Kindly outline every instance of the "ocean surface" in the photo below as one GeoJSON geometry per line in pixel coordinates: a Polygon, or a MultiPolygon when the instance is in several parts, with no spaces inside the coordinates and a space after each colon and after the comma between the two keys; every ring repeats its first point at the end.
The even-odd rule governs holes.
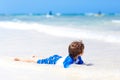
{"type": "Polygon", "coordinates": [[[88,39],[101,40],[107,42],[109,42],[120,43],[120,16],[119,14],[115,15],[111,14],[107,15],[92,15],[94,14],[80,15],[70,14],[68,15],[48,15],[28,14],[30,15],[23,14],[21,14],[16,15],[0,15],[0,28],[14,29],[23,30],[33,30],[47,34],[55,36],[64,37],[76,38],[83,39],[88,39]]]}

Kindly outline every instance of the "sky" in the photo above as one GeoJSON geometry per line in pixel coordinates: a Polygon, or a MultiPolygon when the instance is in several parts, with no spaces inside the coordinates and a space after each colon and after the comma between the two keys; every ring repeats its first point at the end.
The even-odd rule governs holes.
{"type": "Polygon", "coordinates": [[[50,11],[51,11],[55,13],[89,13],[93,12],[96,13],[100,11],[104,13],[120,13],[120,0],[0,0],[0,13],[4,13],[8,14],[15,13],[46,13],[50,11]]]}

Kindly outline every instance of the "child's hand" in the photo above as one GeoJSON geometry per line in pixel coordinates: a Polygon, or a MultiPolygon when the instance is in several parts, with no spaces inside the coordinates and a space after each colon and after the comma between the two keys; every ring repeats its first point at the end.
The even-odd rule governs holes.
{"type": "Polygon", "coordinates": [[[87,66],[92,66],[94,64],[90,63],[86,64],[87,63],[83,64],[87,66]]]}

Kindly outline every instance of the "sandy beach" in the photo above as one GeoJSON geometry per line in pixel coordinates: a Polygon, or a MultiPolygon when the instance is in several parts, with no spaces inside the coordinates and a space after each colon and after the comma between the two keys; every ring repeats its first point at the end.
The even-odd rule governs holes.
{"type": "Polygon", "coordinates": [[[106,42],[99,40],[95,40],[83,39],[83,41],[85,44],[85,49],[84,54],[82,57],[85,63],[89,63],[94,65],[89,66],[83,65],[73,65],[69,68],[65,69],[61,67],[52,65],[41,65],[33,63],[31,63],[17,62],[13,61],[14,57],[18,57],[31,58],[32,55],[36,55],[42,57],[47,57],[54,54],[58,54],[62,56],[64,56],[68,54],[67,50],[69,43],[75,40],[79,40],[80,39],[76,38],[58,37],[39,32],[32,30],[20,30],[10,29],[0,28],[0,73],[1,77],[0,78],[3,80],[48,80],[120,80],[120,57],[119,59],[120,53],[119,55],[120,47],[120,43],[114,43],[106,42]]]}

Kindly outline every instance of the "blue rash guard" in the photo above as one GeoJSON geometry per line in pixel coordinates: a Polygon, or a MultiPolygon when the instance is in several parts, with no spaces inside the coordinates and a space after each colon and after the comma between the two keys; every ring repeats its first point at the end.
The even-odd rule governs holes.
{"type": "Polygon", "coordinates": [[[70,65],[75,63],[76,64],[83,64],[84,63],[82,59],[81,60],[81,56],[79,56],[77,60],[75,60],[69,56],[67,56],[64,61],[63,64],[64,68],[68,68],[70,65]]]}
{"type": "MultiPolygon", "coordinates": [[[[48,57],[50,58],[40,59],[36,62],[39,64],[56,64],[62,57],[58,55],[54,55],[52,56],[48,57]]],[[[63,68],[68,68],[71,64],[75,63],[76,64],[83,64],[84,63],[82,59],[81,60],[81,56],[79,56],[77,60],[75,60],[69,56],[68,56],[63,60],[62,65],[65,67],[63,68]]]]}
{"type": "Polygon", "coordinates": [[[57,61],[61,58],[63,58],[61,56],[57,55],[52,55],[54,56],[50,56],[49,58],[41,59],[40,59],[36,62],[39,64],[56,64],[57,61]]]}

